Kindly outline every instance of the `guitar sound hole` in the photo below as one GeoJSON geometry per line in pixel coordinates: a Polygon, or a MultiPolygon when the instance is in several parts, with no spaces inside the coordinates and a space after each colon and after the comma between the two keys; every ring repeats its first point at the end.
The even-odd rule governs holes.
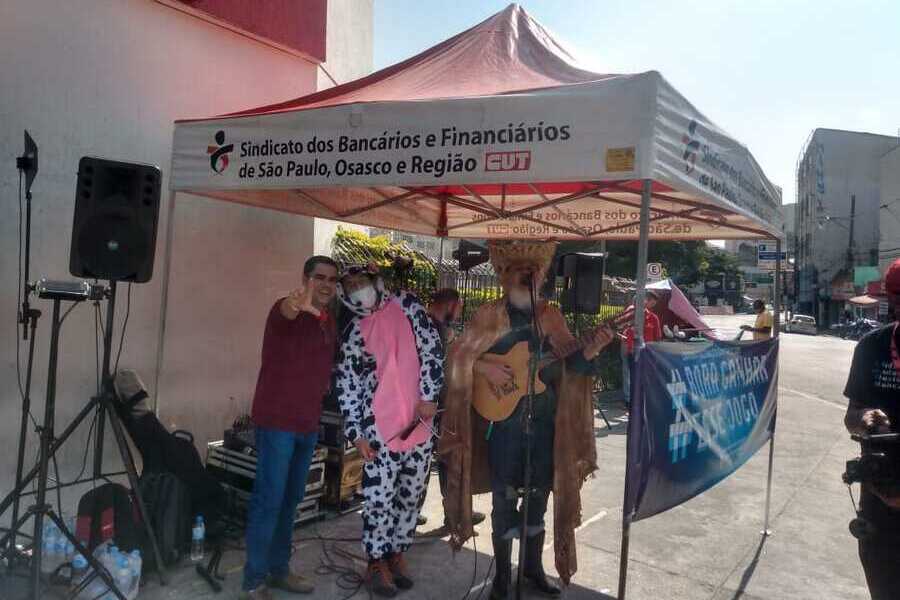
{"type": "Polygon", "coordinates": [[[514,377],[504,384],[498,386],[493,384],[490,385],[490,388],[497,400],[501,400],[506,396],[518,390],[519,388],[514,377]]]}

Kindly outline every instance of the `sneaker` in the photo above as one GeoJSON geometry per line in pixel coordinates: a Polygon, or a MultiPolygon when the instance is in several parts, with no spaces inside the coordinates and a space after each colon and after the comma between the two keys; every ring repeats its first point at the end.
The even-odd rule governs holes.
{"type": "Polygon", "coordinates": [[[367,582],[375,594],[384,597],[392,597],[396,596],[398,590],[389,566],[386,560],[370,560],[367,570],[366,579],[367,582]]]}
{"type": "Polygon", "coordinates": [[[247,591],[243,589],[239,595],[239,600],[275,600],[267,585],[263,584],[253,590],[247,591]]]}
{"type": "Polygon", "coordinates": [[[273,578],[270,582],[271,587],[298,594],[309,594],[315,592],[315,586],[309,579],[301,575],[292,573],[288,573],[286,576],[277,579],[273,578]]]}
{"type": "Polygon", "coordinates": [[[388,560],[388,565],[393,576],[396,587],[402,590],[407,590],[413,587],[413,580],[410,578],[408,566],[402,553],[397,553],[390,556],[388,560]]]}

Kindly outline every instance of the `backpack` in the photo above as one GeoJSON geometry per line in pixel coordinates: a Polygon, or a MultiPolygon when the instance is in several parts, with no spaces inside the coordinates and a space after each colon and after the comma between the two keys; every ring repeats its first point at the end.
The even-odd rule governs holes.
{"type": "Polygon", "coordinates": [[[156,415],[150,411],[127,410],[121,410],[123,423],[142,456],[144,474],[165,472],[175,474],[183,484],[188,485],[191,501],[191,515],[204,515],[208,535],[218,529],[226,498],[224,490],[216,478],[207,471],[194,444],[194,439],[191,433],[183,430],[169,432],[159,421],[156,415]]]}
{"type": "MultiPolygon", "coordinates": [[[[140,477],[139,488],[151,523],[156,535],[161,557],[165,566],[170,566],[178,562],[189,551],[192,517],[190,492],[187,485],[174,474],[166,472],[146,472],[140,477]]],[[[145,556],[144,565],[151,570],[156,567],[152,549],[148,543],[143,554],[145,556]]]]}
{"type": "Polygon", "coordinates": [[[85,493],[79,501],[75,536],[92,551],[103,542],[112,539],[119,548],[127,552],[140,547],[143,534],[137,508],[128,489],[121,485],[113,483],[106,483],[85,493]]]}

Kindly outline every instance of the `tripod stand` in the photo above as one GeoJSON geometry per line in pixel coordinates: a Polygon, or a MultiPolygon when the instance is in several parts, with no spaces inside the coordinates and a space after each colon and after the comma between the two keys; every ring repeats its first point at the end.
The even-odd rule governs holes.
{"type": "MultiPolygon", "coordinates": [[[[58,438],[54,438],[55,404],[59,337],[61,328],[60,307],[62,300],[59,296],[53,298],[51,337],[47,378],[47,390],[43,424],[40,428],[40,460],[0,504],[0,516],[14,503],[18,505],[20,494],[38,476],[36,500],[26,513],[12,523],[10,530],[0,541],[0,548],[5,547],[29,518],[34,517],[30,582],[32,600],[41,599],[41,550],[44,517],[51,519],[65,536],[86,559],[93,569],[93,576],[99,576],[117,598],[125,600],[125,596],[116,586],[110,574],[81,543],[46,502],[48,467],[50,460],[84,419],[95,410],[99,411],[99,418],[108,415],[147,536],[150,541],[158,569],[161,583],[167,583],[155,535],[142,498],[139,492],[136,470],[114,402],[113,378],[109,370],[111,354],[116,288],[116,282],[111,280],[108,293],[107,322],[104,338],[104,352],[101,391],[79,413],[58,438]]],[[[99,467],[102,461],[102,434],[98,427],[98,442],[95,448],[95,479],[102,476],[99,467]]],[[[20,456],[25,442],[24,436],[20,441],[20,456]]],[[[29,363],[29,381],[31,368],[29,363]]]]}

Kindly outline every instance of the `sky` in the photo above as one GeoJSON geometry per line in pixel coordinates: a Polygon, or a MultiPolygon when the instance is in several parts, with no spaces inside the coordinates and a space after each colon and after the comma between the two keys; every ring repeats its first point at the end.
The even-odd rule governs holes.
{"type": "MultiPolygon", "coordinates": [[[[630,73],[657,70],[709,119],[748,147],[772,182],[782,187],[784,203],[795,202],[795,164],[810,133],[818,127],[897,135],[900,130],[900,3],[895,0],[839,2],[830,0],[523,0],[519,4],[543,25],[589,69],[603,73],[630,73]]],[[[504,0],[375,0],[374,47],[376,70],[409,57],[484,20],[510,3],[504,0]]]]}

